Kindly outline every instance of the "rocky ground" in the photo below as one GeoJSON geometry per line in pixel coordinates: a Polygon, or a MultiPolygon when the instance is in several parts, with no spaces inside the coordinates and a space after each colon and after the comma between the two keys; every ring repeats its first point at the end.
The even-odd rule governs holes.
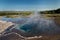
{"type": "Polygon", "coordinates": [[[0,19],[0,34],[2,32],[11,26],[15,24],[11,22],[1,21],[0,19]]]}
{"type": "Polygon", "coordinates": [[[2,36],[1,38],[0,36],[0,40],[60,40],[60,35],[53,35],[49,36],[45,35],[46,36],[41,36],[29,37],[22,37],[22,36],[15,33],[10,33],[12,34],[2,36]]]}

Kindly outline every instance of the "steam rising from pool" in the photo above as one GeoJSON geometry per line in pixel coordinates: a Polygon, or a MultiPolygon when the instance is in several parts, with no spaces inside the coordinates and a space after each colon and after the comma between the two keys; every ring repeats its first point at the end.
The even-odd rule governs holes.
{"type": "Polygon", "coordinates": [[[53,19],[50,20],[45,18],[40,14],[38,12],[34,12],[34,13],[30,15],[30,17],[27,22],[23,23],[25,24],[20,25],[17,27],[16,28],[16,29],[24,31],[22,32],[26,34],[22,34],[28,36],[26,35],[31,36],[32,36],[44,34],[48,35],[52,34],[56,34],[59,33],[60,29],[60,28],[57,28],[59,27],[55,24],[53,19]]]}
{"type": "MultiPolygon", "coordinates": [[[[20,20],[21,18],[19,18],[19,21],[24,22],[22,24],[20,23],[16,25],[10,29],[10,31],[15,30],[14,32],[17,32],[20,33],[22,36],[36,36],[36,35],[39,36],[39,35],[54,35],[54,34],[60,34],[60,27],[57,26],[55,23],[53,19],[47,19],[42,16],[42,15],[37,12],[37,11],[34,12],[29,16],[29,18],[27,18],[28,19],[24,18],[22,20],[20,20]],[[24,20],[22,21],[22,20],[24,20]],[[17,29],[15,30],[15,29],[17,29]],[[18,31],[18,30],[20,30],[18,31]],[[26,19],[26,20],[25,19],[26,19]],[[17,30],[17,31],[16,31],[17,30]],[[20,31],[20,32],[19,32],[20,31]]],[[[17,22],[18,19],[17,20],[15,20],[17,22]]],[[[9,21],[9,20],[8,20],[9,21]]]]}

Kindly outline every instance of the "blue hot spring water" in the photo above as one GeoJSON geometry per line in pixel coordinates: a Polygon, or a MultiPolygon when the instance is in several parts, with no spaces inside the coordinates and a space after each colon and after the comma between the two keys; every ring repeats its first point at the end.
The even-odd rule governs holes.
{"type": "MultiPolygon", "coordinates": [[[[36,35],[45,34],[49,35],[54,34],[60,34],[60,27],[56,25],[53,19],[50,20],[42,17],[39,13],[38,15],[38,12],[34,12],[36,13],[31,14],[29,18],[15,18],[17,19],[13,18],[15,19],[7,18],[3,18],[0,20],[10,21],[15,22],[19,22],[16,26],[15,25],[15,29],[20,30],[21,31],[27,35],[36,35]],[[22,25],[20,22],[23,22],[22,25]]],[[[13,27],[12,29],[14,29],[13,27]]]]}
{"type": "Polygon", "coordinates": [[[28,18],[27,22],[23,23],[25,24],[19,25],[15,28],[19,30],[23,30],[23,32],[25,32],[27,34],[33,35],[33,34],[37,35],[38,34],[48,34],[46,35],[55,34],[60,34],[59,31],[60,33],[60,27],[58,27],[55,23],[53,19],[49,20],[45,18],[44,18],[39,14],[36,12],[35,13],[31,15],[29,19],[28,18]]]}

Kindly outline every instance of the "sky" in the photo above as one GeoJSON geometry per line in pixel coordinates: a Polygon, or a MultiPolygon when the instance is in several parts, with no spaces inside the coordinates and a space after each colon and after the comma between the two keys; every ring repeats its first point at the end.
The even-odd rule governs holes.
{"type": "Polygon", "coordinates": [[[60,0],[0,0],[0,11],[9,11],[7,10],[12,11],[40,11],[47,10],[51,10],[55,9],[60,8],[60,0]]]}

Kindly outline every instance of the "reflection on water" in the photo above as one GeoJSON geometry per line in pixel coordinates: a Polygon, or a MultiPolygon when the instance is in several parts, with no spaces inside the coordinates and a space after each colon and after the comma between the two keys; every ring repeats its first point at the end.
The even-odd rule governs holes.
{"type": "Polygon", "coordinates": [[[7,22],[11,22],[19,24],[21,24],[27,21],[29,19],[27,18],[7,18],[6,16],[2,16],[4,17],[0,18],[0,20],[7,21],[7,22]]]}

